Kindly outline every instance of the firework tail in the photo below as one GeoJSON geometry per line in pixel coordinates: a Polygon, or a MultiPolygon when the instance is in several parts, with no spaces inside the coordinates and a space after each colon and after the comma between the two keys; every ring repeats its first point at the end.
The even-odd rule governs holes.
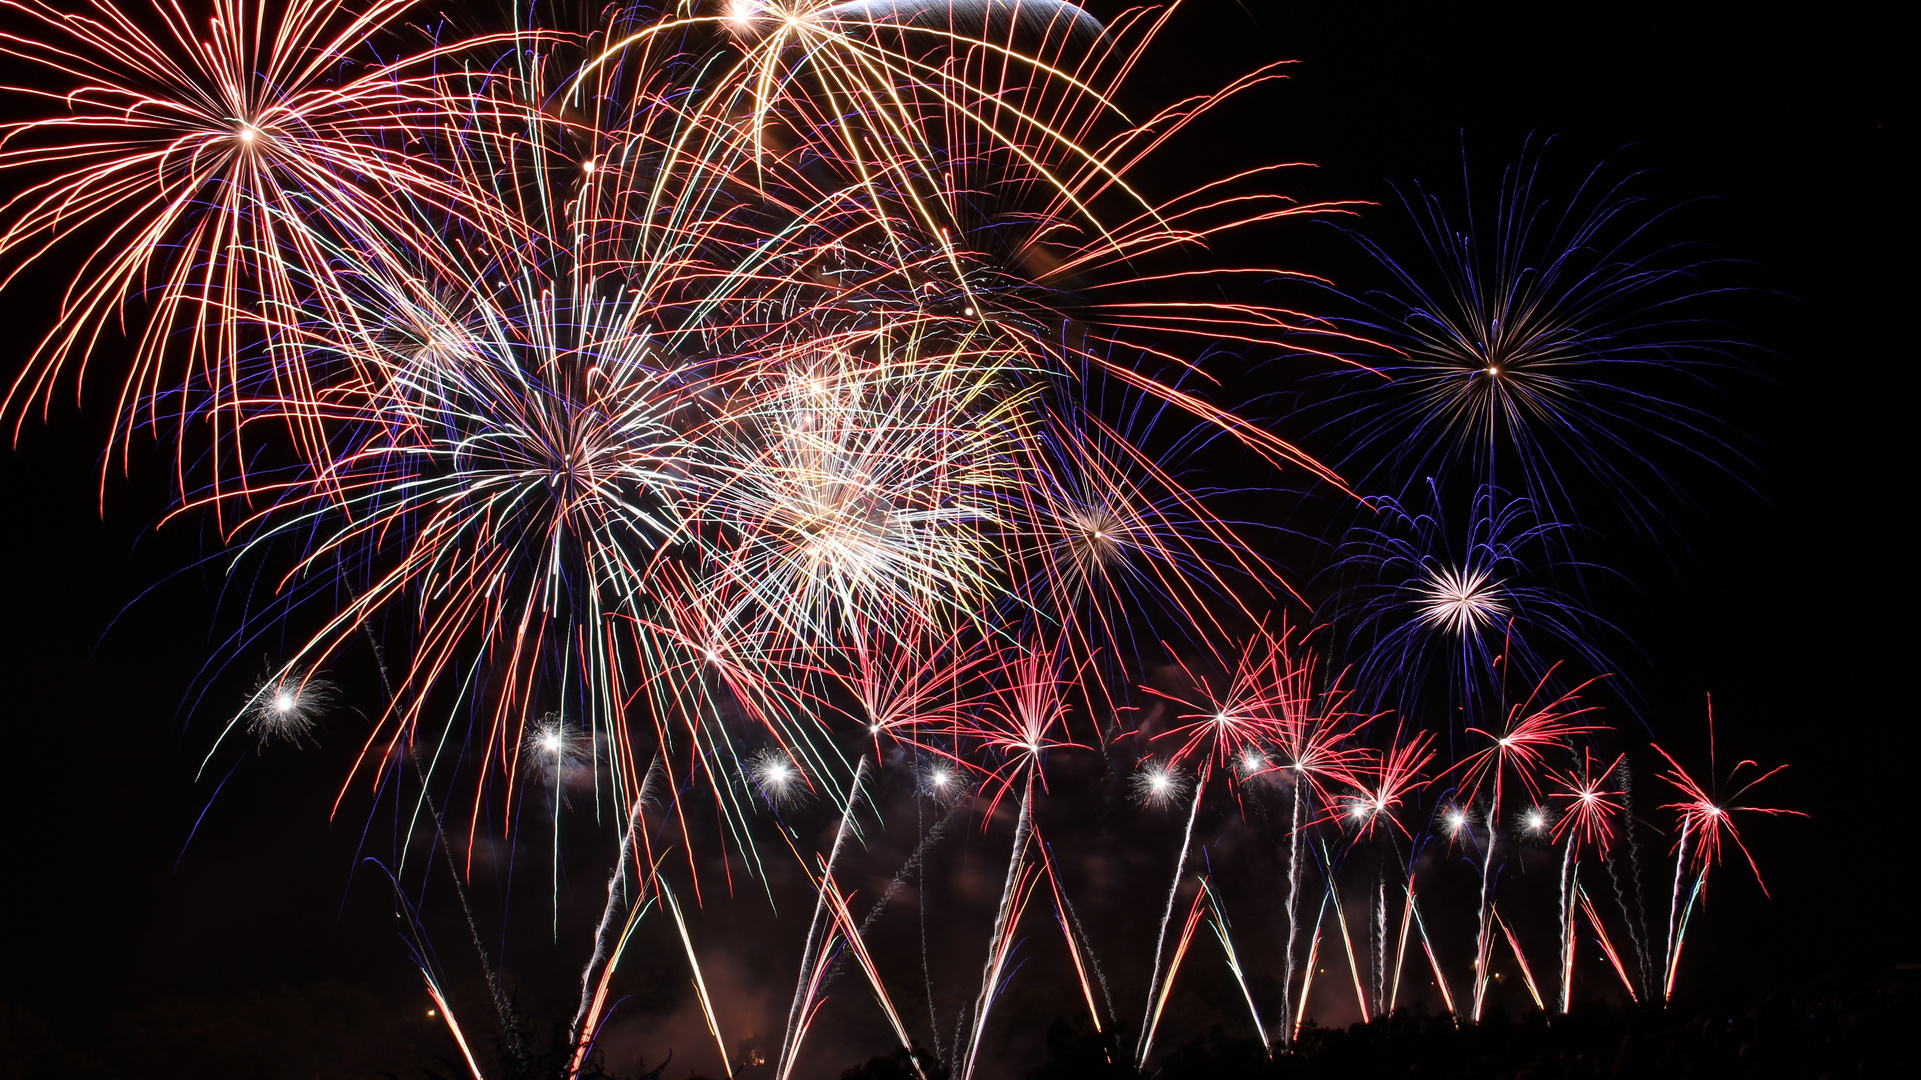
{"type": "Polygon", "coordinates": [[[1559,1004],[1561,1013],[1566,1015],[1571,1002],[1575,933],[1575,900],[1574,889],[1577,885],[1578,868],[1575,863],[1574,854],[1576,837],[1574,831],[1570,830],[1562,865],[1559,894],[1561,983],[1559,1004]]]}
{"type": "MultiPolygon", "coordinates": [[[[947,1057],[942,1048],[940,1036],[940,1027],[935,999],[930,960],[927,944],[926,921],[926,873],[924,862],[918,874],[917,905],[919,923],[921,956],[931,1036],[935,1056],[943,1065],[948,1064],[947,1057]]],[[[922,829],[922,813],[921,800],[917,797],[915,801],[916,807],[917,832],[922,829]]]]}
{"type": "Polygon", "coordinates": [[[578,1044],[585,1039],[586,1029],[583,1022],[589,1011],[594,994],[596,969],[608,955],[609,938],[617,912],[628,905],[628,865],[632,855],[635,834],[641,823],[643,808],[653,780],[659,769],[659,758],[657,754],[645,775],[640,794],[631,808],[627,827],[623,833],[614,868],[607,885],[607,900],[595,935],[594,950],[581,975],[581,998],[571,1024],[572,1033],[578,1044]]]}
{"type": "MultiPolygon", "coordinates": [[[[926,853],[941,837],[950,823],[957,818],[966,804],[958,799],[931,832],[923,832],[914,851],[892,878],[886,890],[875,901],[861,921],[859,931],[863,941],[865,934],[879,918],[910,876],[921,874],[926,853]]],[[[823,983],[823,988],[837,976],[846,959],[844,954],[836,960],[823,983]]]]}
{"type": "Polygon", "coordinates": [[[435,981],[425,967],[420,968],[430,996],[458,1046],[465,1062],[474,1080],[486,1080],[476,1061],[457,1021],[435,981]]]}
{"type": "MultiPolygon", "coordinates": [[[[441,851],[470,933],[495,1010],[509,1054],[517,1060],[524,1060],[525,1054],[510,1003],[502,990],[477,927],[477,923],[456,861],[444,831],[442,817],[432,796],[425,771],[420,759],[416,741],[410,738],[407,742],[407,750],[421,788],[422,796],[434,825],[436,842],[441,851]]],[[[369,624],[362,622],[361,628],[375,656],[377,670],[390,704],[394,701],[394,692],[387,670],[384,653],[369,624]]],[[[454,1021],[443,1005],[441,1009],[451,1025],[454,1021]]]]}
{"type": "Polygon", "coordinates": [[[972,1029],[960,1072],[961,1080],[971,1080],[981,1039],[994,996],[1000,973],[1006,958],[1006,943],[1017,920],[1017,898],[1022,878],[1021,869],[1032,829],[1031,802],[1035,778],[1033,765],[1030,761],[1019,807],[1015,836],[1010,855],[987,961],[984,967],[981,990],[975,1006],[972,1029]]]}
{"type": "Polygon", "coordinates": [[[1538,1008],[1545,1012],[1546,1006],[1517,939],[1510,926],[1495,911],[1492,916],[1503,933],[1520,967],[1530,993],[1538,1008]]]}
{"type": "Polygon", "coordinates": [[[811,1020],[811,1000],[825,971],[817,961],[816,949],[821,946],[823,919],[834,866],[843,847],[860,794],[868,760],[864,755],[858,762],[836,834],[818,884],[817,902],[803,951],[800,974],[775,1075],[781,1080],[788,1078],[807,1025],[811,1020]]]}
{"type": "Polygon", "coordinates": [[[1651,993],[1652,979],[1649,965],[1650,953],[1642,879],[1640,849],[1635,828],[1636,820],[1633,807],[1633,775],[1630,761],[1623,760],[1620,776],[1621,792],[1624,811],[1622,819],[1628,870],[1624,877],[1619,860],[1610,848],[1609,868],[1617,899],[1631,943],[1635,949],[1640,992],[1635,995],[1637,1002],[1651,993]]]}
{"type": "Polygon", "coordinates": [[[1576,888],[1579,901],[1597,935],[1597,939],[1632,1000],[1638,1003],[1639,999],[1632,981],[1584,889],[1577,884],[1576,888]]]}
{"type": "MultiPolygon", "coordinates": [[[[589,1009],[582,1024],[569,1074],[569,1080],[577,1077],[598,1035],[612,976],[634,931],[647,911],[654,905],[651,897],[646,902],[631,909],[625,926],[601,974],[589,1009]]],[[[658,872],[657,862],[650,871],[650,876],[658,872]]]]}
{"type": "Polygon", "coordinates": [[[1494,879],[1494,858],[1499,832],[1499,810],[1501,799],[1500,769],[1497,763],[1494,784],[1494,797],[1487,821],[1487,842],[1480,890],[1479,925],[1476,942],[1476,956],[1471,1019],[1478,1024],[1482,1016],[1493,942],[1492,931],[1492,895],[1494,879]]]}
{"type": "Polygon", "coordinates": [[[1223,948],[1229,968],[1239,986],[1265,1050],[1270,1058],[1272,1054],[1271,1040],[1261,1018],[1233,943],[1225,912],[1217,893],[1211,888],[1211,880],[1203,878],[1203,888],[1212,910],[1212,927],[1223,948]]]}
{"type": "Polygon", "coordinates": [[[1305,973],[1303,978],[1300,997],[1291,1026],[1290,1043],[1297,1037],[1303,1024],[1316,966],[1322,923],[1327,907],[1326,895],[1324,895],[1311,938],[1305,973]]]}
{"type": "Polygon", "coordinates": [[[1187,952],[1194,933],[1204,913],[1208,890],[1204,877],[1185,921],[1175,950],[1170,959],[1166,978],[1162,982],[1147,1018],[1138,1065],[1144,1068],[1146,1058],[1150,1052],[1154,1035],[1172,990],[1177,972],[1187,952]]]}
{"type": "Polygon", "coordinates": [[[1328,896],[1332,903],[1348,961],[1363,1024],[1369,1021],[1369,1009],[1351,937],[1337,889],[1330,872],[1329,877],[1328,896]]]}
{"type": "Polygon", "coordinates": [[[839,925],[841,935],[869,982],[878,1003],[887,1017],[902,1047],[908,1051],[909,1062],[917,1074],[926,1080],[917,1055],[913,1053],[912,1044],[898,1013],[884,987],[870,953],[866,948],[861,928],[855,926],[851,912],[846,905],[846,897],[841,894],[837,886],[830,881],[826,883],[828,895],[832,898],[832,913],[839,925]]]}
{"type": "Polygon", "coordinates": [[[554,789],[552,846],[551,855],[552,935],[554,943],[558,943],[559,879],[560,844],[559,833],[564,785],[564,742],[557,740],[554,752],[554,789]]]}
{"type": "MultiPolygon", "coordinates": [[[[1682,910],[1682,890],[1691,837],[1691,820],[1683,816],[1681,831],[1677,845],[1674,875],[1667,931],[1667,945],[1664,955],[1662,1000],[1666,1001],[1671,994],[1673,973],[1677,966],[1684,918],[1682,910]]],[[[1691,890],[1688,903],[1691,908],[1693,898],[1691,890]]]]}
{"type": "Polygon", "coordinates": [[[692,978],[707,1026],[714,1039],[727,1075],[732,1078],[733,1072],[725,1041],[721,1034],[712,1004],[682,912],[664,876],[657,879],[657,886],[665,907],[672,916],[689,962],[692,978]]]}
{"type": "Polygon", "coordinates": [[[1387,1001],[1386,978],[1386,947],[1387,933],[1386,926],[1385,871],[1377,862],[1374,902],[1374,951],[1371,970],[1373,997],[1373,1009],[1376,1015],[1380,1015],[1387,1001]]]}
{"type": "Polygon", "coordinates": [[[967,1065],[970,1070],[977,1059],[987,1019],[991,1012],[991,1005],[1004,986],[1003,977],[1015,944],[1018,925],[1041,875],[1037,866],[1025,865],[1021,870],[1013,891],[1009,917],[1003,933],[992,945],[986,977],[990,982],[990,989],[985,998],[985,1007],[979,1012],[969,1036],[967,1065]]]}
{"type": "Polygon", "coordinates": [[[1168,929],[1181,879],[1190,848],[1193,829],[1209,775],[1211,759],[1204,759],[1196,785],[1173,878],[1157,933],[1155,954],[1151,974],[1146,1016],[1143,1020],[1141,1039],[1136,1055],[1137,1064],[1144,1063],[1158,1004],[1161,981],[1161,965],[1168,929]]]}
{"type": "MultiPolygon", "coordinates": [[[[1077,939],[1078,922],[1066,900],[1052,856],[1051,847],[1041,840],[1038,845],[1042,855],[1044,869],[1054,897],[1056,914],[1096,1032],[1104,1031],[1099,1009],[1095,1002],[1089,977],[1089,965],[1083,959],[1082,950],[1077,939]]],[[[1098,967],[1094,967],[1095,975],[1099,977],[1098,967]]],[[[1105,979],[1100,979],[1105,992],[1105,979]]]]}
{"type": "Polygon", "coordinates": [[[1691,914],[1702,891],[1707,876],[1705,866],[1690,889],[1687,902],[1680,913],[1674,938],[1674,942],[1664,978],[1663,997],[1664,1002],[1671,1000],[1674,983],[1678,972],[1678,966],[1684,942],[1685,933],[1691,914]]]}
{"type": "Polygon", "coordinates": [[[1284,1043],[1291,1043],[1298,1022],[1291,1025],[1286,1020],[1295,1010],[1290,997],[1294,980],[1298,933],[1298,899],[1301,871],[1301,847],[1305,813],[1303,785],[1304,778],[1298,771],[1293,785],[1288,873],[1289,879],[1285,902],[1287,929],[1282,986],[1281,1031],[1284,1043]]]}
{"type": "Polygon", "coordinates": [[[1421,936],[1424,952],[1430,962],[1431,969],[1447,1010],[1458,1026],[1459,1016],[1443,971],[1434,950],[1410,891],[1410,908],[1414,913],[1414,922],[1421,936]]]}
{"type": "Polygon", "coordinates": [[[1393,965],[1393,970],[1388,999],[1387,1012],[1390,1016],[1396,1010],[1408,936],[1414,910],[1414,880],[1411,875],[1405,887],[1405,902],[1393,965]]]}

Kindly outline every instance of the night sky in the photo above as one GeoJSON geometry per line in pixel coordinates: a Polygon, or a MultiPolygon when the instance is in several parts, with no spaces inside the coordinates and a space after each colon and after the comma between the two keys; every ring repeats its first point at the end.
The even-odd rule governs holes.
{"type": "MultiPolygon", "coordinates": [[[[1695,759],[1706,755],[1704,694],[1713,693],[1722,757],[1791,763],[1767,801],[1811,816],[1758,823],[1747,833],[1773,897],[1732,866],[1716,873],[1709,911],[1691,936],[1684,988],[1700,996],[1868,977],[1921,959],[1912,912],[1914,697],[1898,690],[1912,671],[1913,462],[1912,205],[1913,114],[1899,94],[1891,4],[1789,19],[1753,5],[1431,5],[1194,2],[1177,16],[1137,80],[1136,94],[1195,91],[1274,59],[1296,59],[1288,80],[1239,103],[1209,125],[1220,155],[1210,173],[1265,159],[1315,163],[1285,181],[1295,195],[1382,201],[1365,219],[1393,217],[1389,180],[1453,189],[1465,150],[1479,176],[1495,175],[1528,141],[1554,136],[1549,160],[1579,171],[1606,157],[1648,172],[1642,192],[1685,208],[1667,228],[1728,262],[1719,314],[1751,348],[1698,401],[1751,440],[1752,467],[1683,477],[1689,496],[1660,547],[1622,531],[1603,536],[1594,554],[1632,584],[1602,596],[1603,612],[1639,647],[1621,661],[1640,693],[1642,718],[1612,717],[1695,759]]],[[[328,817],[379,691],[366,656],[333,673],[344,695],[313,748],[225,757],[196,779],[208,743],[273,656],[224,657],[244,591],[223,580],[217,545],[192,516],[160,526],[170,481],[164,460],[136,436],[130,474],[99,475],[117,357],[103,346],[83,403],[29,418],[0,462],[6,497],[4,623],[6,872],[0,876],[0,999],[38,1015],[71,1047],[179,1037],[166,1031],[273,1028],[277,1040],[392,1068],[450,1053],[398,933],[383,871],[356,857],[395,849],[394,809],[357,789],[328,817]]],[[[608,828],[568,841],[558,945],[552,941],[543,822],[523,836],[510,905],[500,872],[477,874],[474,903],[509,980],[534,1016],[570,1013],[612,849],[608,828]]],[[[1119,810],[1060,797],[1043,810],[1060,834],[1088,847],[1086,919],[1125,1016],[1136,1014],[1154,905],[1178,840],[1178,823],[1117,825],[1119,810]]],[[[807,910],[804,882],[776,871],[777,919],[754,883],[707,897],[689,927],[714,946],[708,977],[723,1007],[777,1045],[807,910]]],[[[629,996],[607,1038],[610,1066],[676,1054],[669,1076],[718,1071],[668,922],[657,920],[615,984],[629,996]]],[[[961,814],[943,841],[933,961],[956,995],[976,970],[1011,831],[961,814]]],[[[1024,968],[1003,1006],[992,1075],[1017,1075],[1042,1057],[1040,1033],[1052,1015],[1086,1017],[1047,914],[1037,903],[1024,968]]],[[[852,969],[841,974],[798,1074],[825,1077],[891,1047],[864,985],[852,969]]],[[[488,1020],[458,910],[438,877],[426,892],[427,929],[477,1029],[488,1020]]],[[[1362,270],[1331,228],[1296,222],[1266,234],[1266,262],[1343,279],[1362,270]]],[[[879,803],[889,822],[849,876],[866,902],[907,854],[915,801],[883,785],[879,803]]],[[[1239,1022],[1207,953],[1170,1009],[1166,1045],[1218,1023],[1239,1022]]],[[[911,889],[878,930],[874,953],[899,968],[905,1010],[923,1019],[911,889]]],[[[41,332],[49,289],[44,270],[0,295],[14,355],[41,332]]],[[[1260,815],[1210,823],[1211,858],[1224,867],[1282,834],[1260,815]]],[[[1266,868],[1240,872],[1236,926],[1269,936],[1266,868]]],[[[1062,792],[1095,763],[1061,756],[1049,781],[1062,792]]],[[[1263,369],[1272,389],[1299,388],[1306,365],[1263,369]]],[[[1277,495],[1248,502],[1278,520],[1306,512],[1277,495]]],[[[799,828],[832,829],[831,806],[796,810],[799,828]]],[[[1272,421],[1312,452],[1332,436],[1272,421]]]]}

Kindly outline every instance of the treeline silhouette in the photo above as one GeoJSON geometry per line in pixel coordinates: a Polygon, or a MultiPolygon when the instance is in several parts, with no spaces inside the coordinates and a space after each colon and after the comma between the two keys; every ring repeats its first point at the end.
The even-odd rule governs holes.
{"type": "MultiPolygon", "coordinates": [[[[1145,1075],[1129,1067],[1131,1040],[1057,1018],[1047,1033],[1047,1058],[1025,1072],[1026,1080],[1706,1080],[1921,1076],[1921,981],[1908,973],[1847,988],[1757,997],[1744,1007],[1590,1008],[1567,1017],[1495,1016],[1479,1025],[1456,1026],[1449,1017],[1407,1012],[1347,1028],[1306,1027],[1292,1052],[1269,1057],[1257,1040],[1216,1031],[1159,1054],[1145,1075]]],[[[341,1078],[448,1080],[469,1076],[437,1018],[400,1012],[365,989],[326,983],[301,986],[278,985],[226,1000],[167,997],[86,1016],[45,1018],[20,1003],[0,1000],[0,1080],[337,1080],[341,1078]]],[[[572,1059],[565,1029],[547,1031],[520,1033],[514,1045],[475,1047],[488,1080],[562,1080],[572,1059]]],[[[596,1054],[579,1074],[586,1080],[684,1080],[665,1053],[612,1070],[596,1054]]],[[[842,1072],[840,1080],[921,1080],[903,1050],[842,1072]]],[[[773,1071],[766,1065],[737,1071],[738,1080],[761,1080],[773,1071]]],[[[944,1080],[937,1062],[922,1054],[921,1070],[929,1080],[944,1080]]]]}
{"type": "MultiPolygon", "coordinates": [[[[1292,1052],[1269,1057],[1258,1039],[1215,1033],[1180,1045],[1140,1074],[1127,1065],[1130,1042],[1057,1018],[1048,1031],[1048,1060],[1026,1073],[1026,1080],[1367,1080],[1751,1080],[1921,1076],[1915,1017],[1921,1010],[1921,982],[1901,980],[1841,992],[1807,995],[1772,994],[1739,1011],[1594,1008],[1563,1017],[1493,1017],[1478,1025],[1457,1026],[1449,1017],[1407,1012],[1343,1029],[1307,1026],[1292,1052]]],[[[917,1080],[902,1050],[843,1073],[842,1080],[917,1080]]],[[[937,1074],[922,1058],[930,1080],[937,1074]]]]}

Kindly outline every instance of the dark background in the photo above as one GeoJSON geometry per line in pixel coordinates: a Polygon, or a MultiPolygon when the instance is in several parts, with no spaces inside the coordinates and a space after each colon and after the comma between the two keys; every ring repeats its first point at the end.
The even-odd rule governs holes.
{"type": "MultiPolygon", "coordinates": [[[[1655,738],[1695,760],[1705,751],[1702,694],[1714,693],[1722,756],[1792,763],[1767,800],[1811,815],[1752,827],[1771,900],[1732,866],[1716,875],[1712,907],[1690,940],[1690,993],[1709,995],[1880,977],[1897,964],[1919,962],[1910,877],[1914,844],[1912,642],[1915,543],[1912,533],[1912,288],[1913,115],[1896,86],[1898,29],[1891,7],[1825,8],[1802,17],[1742,6],[1272,4],[1191,3],[1177,18],[1138,81],[1151,94],[1205,88],[1271,59],[1298,59],[1288,82],[1225,115],[1221,162],[1285,159],[1317,163],[1293,190],[1310,198],[1388,199],[1384,179],[1453,183],[1463,152],[1484,168],[1512,160],[1529,136],[1557,135],[1555,155],[1580,167],[1612,154],[1652,172],[1645,190],[1671,203],[1709,196],[1679,219],[1753,291],[1725,309],[1740,336],[1760,347],[1723,380],[1717,411],[1754,442],[1753,492],[1726,478],[1703,480],[1662,552],[1627,534],[1606,537],[1598,554],[1637,585],[1607,612],[1641,647],[1638,681],[1655,738]]],[[[449,1052],[396,934],[389,890],[357,862],[366,807],[328,818],[356,733],[348,722],[316,751],[247,757],[213,798],[228,765],[195,779],[210,740],[257,674],[247,663],[200,678],[230,621],[216,614],[219,566],[184,570],[216,550],[191,519],[156,531],[170,479],[156,454],[136,447],[130,477],[99,472],[113,377],[106,359],[82,406],[28,419],[0,466],[6,496],[3,684],[5,869],[0,893],[0,997],[39,1016],[68,1047],[163,1043],[182,1031],[219,1030],[230,1043],[314,1041],[313,1059],[370,1062],[449,1052]]],[[[37,336],[47,283],[30,281],[0,297],[11,350],[37,336]]],[[[1341,258],[1325,240],[1296,231],[1271,254],[1275,265],[1338,274],[1341,258]]],[[[1071,984],[1058,983],[1059,1013],[1078,1010],[1071,984]]],[[[735,901],[743,919],[764,918],[750,894],[735,901]]]]}

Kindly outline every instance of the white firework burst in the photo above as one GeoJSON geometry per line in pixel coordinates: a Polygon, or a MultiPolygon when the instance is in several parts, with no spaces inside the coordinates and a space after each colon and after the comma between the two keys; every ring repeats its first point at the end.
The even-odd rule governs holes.
{"type": "Polygon", "coordinates": [[[1418,589],[1417,607],[1424,622],[1464,635],[1489,624],[1509,610],[1501,597],[1500,585],[1487,571],[1464,568],[1430,568],[1418,589]]]}
{"type": "Polygon", "coordinates": [[[336,696],[334,684],[307,671],[292,669],[262,680],[256,684],[245,714],[247,729],[262,745],[277,738],[298,744],[312,730],[317,718],[331,706],[336,696]]]}
{"type": "Polygon", "coordinates": [[[1153,809],[1162,809],[1175,803],[1189,791],[1189,780],[1179,767],[1169,762],[1158,760],[1151,760],[1142,766],[1133,777],[1131,782],[1135,799],[1143,806],[1153,809]]]}
{"type": "Polygon", "coordinates": [[[799,805],[808,799],[809,786],[804,775],[790,754],[776,747],[768,747],[757,752],[746,762],[746,771],[753,785],[770,806],[777,809],[799,805]]]}

